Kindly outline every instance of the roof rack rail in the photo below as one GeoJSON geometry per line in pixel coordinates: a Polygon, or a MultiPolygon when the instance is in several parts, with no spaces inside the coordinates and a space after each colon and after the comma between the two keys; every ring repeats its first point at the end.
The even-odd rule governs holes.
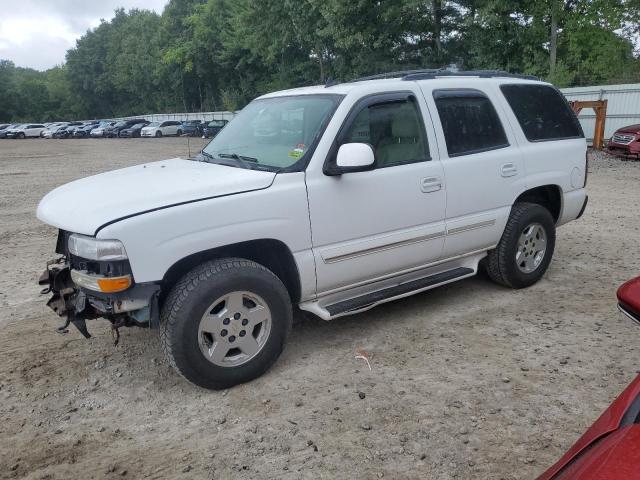
{"type": "Polygon", "coordinates": [[[413,70],[407,70],[395,71],[377,74],[356,78],[348,81],[351,82],[358,82],[365,81],[382,79],[399,78],[403,78],[408,75],[425,74],[433,74],[445,71],[444,69],[415,69],[413,70]]]}
{"type": "Polygon", "coordinates": [[[537,76],[529,75],[514,74],[500,70],[484,70],[462,71],[456,71],[443,68],[437,69],[421,69],[397,71],[383,73],[357,78],[349,81],[349,83],[383,79],[399,78],[406,81],[423,80],[449,76],[491,78],[494,77],[515,78],[531,80],[539,80],[537,76]]]}
{"type": "Polygon", "coordinates": [[[500,70],[486,70],[464,71],[439,70],[434,72],[413,72],[402,76],[402,80],[409,81],[429,79],[433,79],[439,77],[453,76],[460,77],[470,77],[491,78],[495,77],[514,78],[532,80],[539,80],[539,78],[533,75],[515,74],[500,70]]]}

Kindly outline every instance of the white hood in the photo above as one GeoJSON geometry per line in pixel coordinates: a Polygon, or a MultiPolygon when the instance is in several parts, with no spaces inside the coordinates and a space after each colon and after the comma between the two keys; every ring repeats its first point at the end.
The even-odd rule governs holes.
{"type": "Polygon", "coordinates": [[[144,212],[177,204],[267,188],[272,184],[276,173],[244,169],[175,158],[121,169],[85,178],[60,186],[46,195],[41,201],[37,210],[37,218],[48,224],[71,232],[92,235],[104,224],[144,212]]]}

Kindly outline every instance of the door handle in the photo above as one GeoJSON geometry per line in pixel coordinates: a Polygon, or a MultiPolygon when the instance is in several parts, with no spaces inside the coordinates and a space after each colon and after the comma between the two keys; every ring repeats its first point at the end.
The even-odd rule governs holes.
{"type": "Polygon", "coordinates": [[[506,163],[501,166],[501,176],[504,177],[509,177],[517,175],[518,171],[517,166],[513,163],[506,163]]]}
{"type": "Polygon", "coordinates": [[[429,177],[421,179],[421,191],[424,193],[429,193],[438,191],[442,189],[442,180],[437,177],[429,177]]]}

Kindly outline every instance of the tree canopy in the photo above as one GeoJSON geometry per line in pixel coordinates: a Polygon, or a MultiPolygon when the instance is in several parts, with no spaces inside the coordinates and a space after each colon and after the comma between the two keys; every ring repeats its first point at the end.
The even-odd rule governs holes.
{"type": "Polygon", "coordinates": [[[86,32],[66,54],[66,63],[43,72],[17,67],[10,61],[0,60],[0,121],[41,121],[78,118],[105,118],[156,112],[236,110],[258,95],[272,90],[321,83],[331,79],[347,80],[361,75],[411,68],[433,68],[453,64],[462,69],[501,69],[514,73],[532,74],[562,86],[640,82],[640,52],[636,43],[640,30],[640,0],[394,0],[170,0],[161,15],[145,10],[116,10],[114,18],[86,32]]]}

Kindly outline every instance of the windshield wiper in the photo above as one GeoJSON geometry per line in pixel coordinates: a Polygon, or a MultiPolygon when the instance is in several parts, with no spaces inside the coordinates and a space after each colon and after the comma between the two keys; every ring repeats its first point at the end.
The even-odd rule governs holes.
{"type": "Polygon", "coordinates": [[[237,153],[232,153],[228,154],[224,153],[219,153],[218,156],[222,158],[230,158],[238,160],[248,161],[249,162],[258,163],[258,159],[253,157],[245,156],[238,155],[237,153]]]}
{"type": "Polygon", "coordinates": [[[227,154],[229,153],[222,153],[215,155],[204,151],[200,152],[205,159],[201,160],[210,163],[214,163],[228,166],[245,168],[246,169],[266,171],[273,171],[272,167],[260,164],[257,158],[239,155],[235,153],[227,154]],[[236,161],[229,161],[234,160],[236,161]]]}

